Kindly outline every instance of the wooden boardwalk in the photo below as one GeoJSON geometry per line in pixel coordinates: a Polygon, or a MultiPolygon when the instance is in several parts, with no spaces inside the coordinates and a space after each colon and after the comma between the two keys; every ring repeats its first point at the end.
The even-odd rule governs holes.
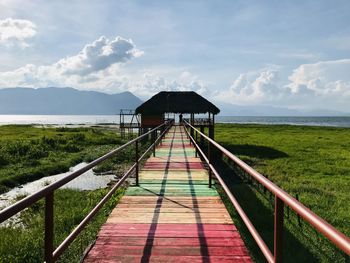
{"type": "Polygon", "coordinates": [[[140,172],[140,185],[128,189],[101,229],[95,244],[83,262],[192,262],[252,262],[248,252],[244,244],[216,190],[208,188],[208,174],[199,158],[195,158],[195,151],[182,127],[178,126],[173,126],[156,149],[156,157],[149,158],[140,172]]]}

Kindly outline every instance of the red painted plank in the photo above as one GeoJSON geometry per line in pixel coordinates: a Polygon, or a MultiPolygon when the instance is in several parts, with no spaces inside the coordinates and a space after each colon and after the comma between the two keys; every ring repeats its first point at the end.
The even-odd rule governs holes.
{"type": "Polygon", "coordinates": [[[249,256],[239,256],[235,257],[227,256],[210,257],[194,256],[178,256],[174,257],[162,256],[152,256],[143,260],[142,256],[136,257],[138,256],[117,256],[112,259],[108,259],[100,258],[98,259],[88,258],[83,261],[88,263],[92,262],[107,263],[116,263],[120,262],[127,263],[138,263],[142,262],[161,263],[189,263],[187,262],[196,263],[201,263],[205,262],[216,263],[235,263],[242,262],[240,263],[252,262],[249,256]]]}
{"type": "Polygon", "coordinates": [[[151,245],[141,246],[124,246],[104,245],[101,246],[96,244],[95,249],[90,252],[91,257],[107,257],[112,258],[119,255],[150,255],[159,256],[163,255],[172,256],[218,256],[222,255],[231,256],[245,256],[249,254],[246,248],[241,246],[233,247],[208,247],[204,245],[198,246],[194,246],[186,247],[182,246],[178,247],[174,246],[155,246],[151,245]]]}
{"type": "Polygon", "coordinates": [[[150,230],[139,230],[135,231],[131,230],[118,230],[120,231],[104,229],[100,231],[99,236],[118,236],[141,237],[141,236],[148,237],[189,237],[193,238],[202,237],[208,238],[215,237],[220,237],[225,238],[223,237],[234,238],[239,238],[240,236],[237,231],[181,231],[162,231],[154,230],[156,231],[150,230]]]}
{"type": "Polygon", "coordinates": [[[84,262],[91,263],[97,262],[102,263],[117,263],[121,262],[126,263],[138,263],[142,262],[159,263],[189,263],[187,262],[196,263],[202,263],[206,262],[215,263],[248,263],[252,262],[249,256],[212,256],[208,257],[206,256],[175,256],[171,257],[165,256],[153,256],[149,257],[135,256],[129,256],[122,255],[114,257],[113,259],[97,258],[99,259],[93,258],[88,258],[84,260],[84,262]]]}

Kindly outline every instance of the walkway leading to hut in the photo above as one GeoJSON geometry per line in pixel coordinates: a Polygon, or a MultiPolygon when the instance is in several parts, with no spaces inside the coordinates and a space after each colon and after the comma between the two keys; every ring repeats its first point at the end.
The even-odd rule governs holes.
{"type": "Polygon", "coordinates": [[[140,172],[140,185],[129,188],[100,230],[96,243],[85,258],[84,262],[189,262],[252,262],[249,254],[244,244],[216,190],[208,188],[208,174],[199,158],[195,157],[195,150],[188,139],[183,127],[179,126],[173,126],[157,148],[155,157],[150,157],[140,172]]]}

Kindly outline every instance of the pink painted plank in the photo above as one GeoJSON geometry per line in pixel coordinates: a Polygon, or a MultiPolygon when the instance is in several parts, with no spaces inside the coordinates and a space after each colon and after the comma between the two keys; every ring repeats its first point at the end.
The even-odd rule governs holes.
{"type": "Polygon", "coordinates": [[[219,237],[215,238],[201,237],[192,238],[176,237],[143,237],[115,236],[101,236],[96,240],[96,245],[108,245],[106,244],[117,246],[141,246],[149,244],[152,244],[156,246],[199,246],[203,244],[214,247],[217,246],[223,247],[244,246],[244,242],[239,238],[228,238],[219,237]]]}
{"type": "MultiPolygon", "coordinates": [[[[156,224],[157,230],[170,230],[168,229],[177,230],[187,231],[192,230],[197,230],[198,228],[202,229],[206,231],[214,231],[212,230],[219,231],[235,231],[237,230],[235,226],[236,225],[230,224],[232,225],[214,224],[156,224]]],[[[154,225],[150,224],[116,224],[107,223],[103,225],[102,229],[113,229],[117,230],[124,229],[129,229],[140,230],[149,229],[149,228],[154,225]]]]}

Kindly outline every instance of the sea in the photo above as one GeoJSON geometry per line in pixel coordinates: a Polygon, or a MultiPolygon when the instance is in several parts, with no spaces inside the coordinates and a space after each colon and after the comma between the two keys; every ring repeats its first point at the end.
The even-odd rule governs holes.
{"type": "MultiPolygon", "coordinates": [[[[85,125],[108,124],[119,124],[119,115],[0,115],[0,125],[17,124],[55,125],[85,125]]],[[[281,124],[292,125],[321,126],[340,127],[350,127],[350,116],[342,117],[295,117],[265,116],[216,116],[216,122],[219,123],[252,124],[264,124],[277,125],[281,124]]]]}

